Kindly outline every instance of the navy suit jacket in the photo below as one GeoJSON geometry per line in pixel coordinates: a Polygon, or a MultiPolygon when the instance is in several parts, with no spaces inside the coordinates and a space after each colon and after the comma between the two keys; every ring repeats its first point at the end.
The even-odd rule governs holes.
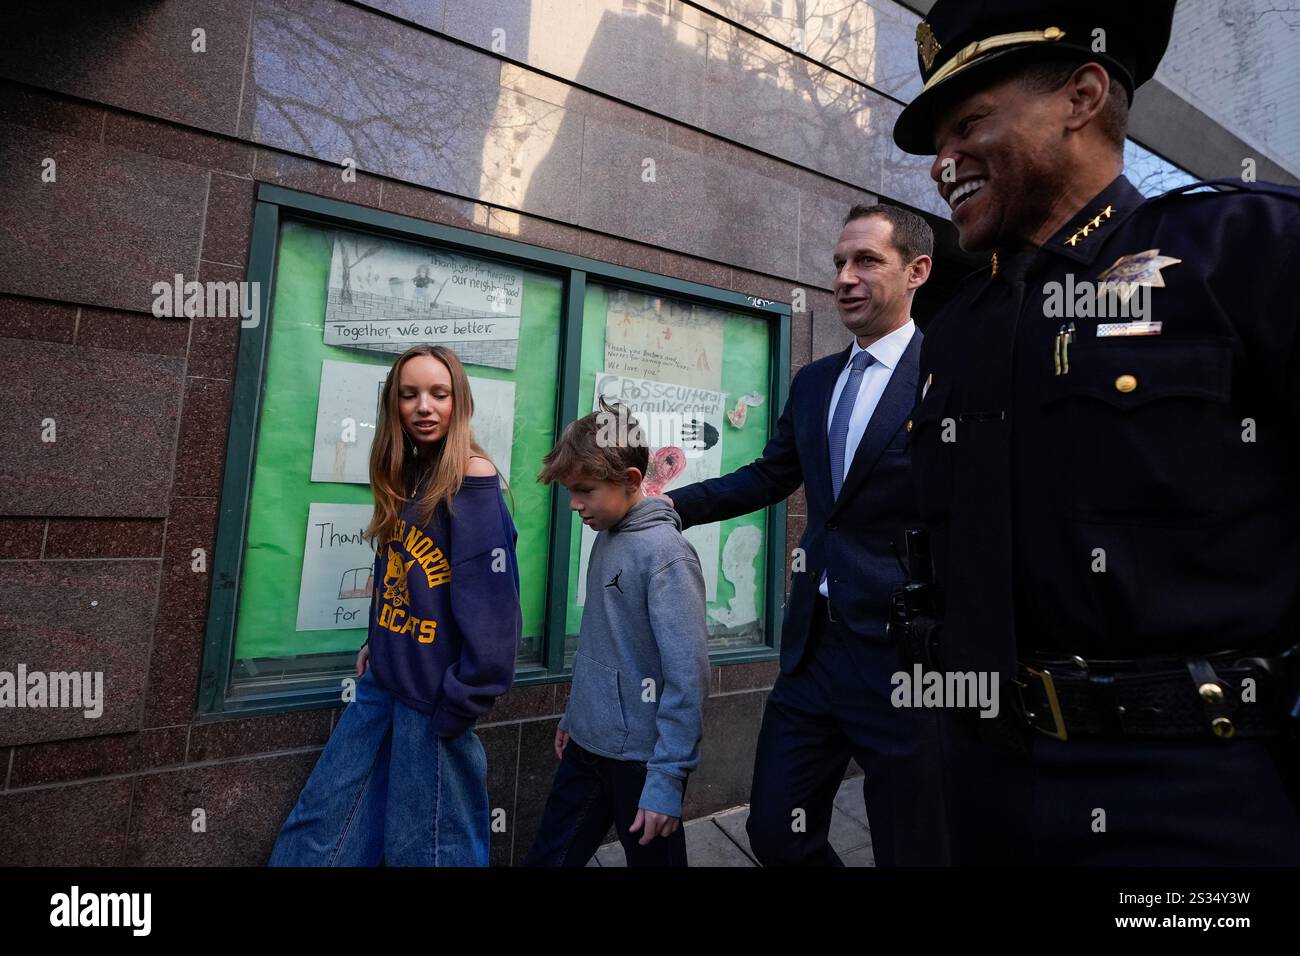
{"type": "Polygon", "coordinates": [[[832,499],[827,425],[835,382],[848,361],[852,347],[803,366],[791,384],[788,400],[773,435],[760,458],[728,475],[668,491],[685,527],[728,519],[784,501],[803,484],[806,490],[807,522],[800,544],[805,560],[795,562],[785,612],[781,638],[781,670],[791,674],[804,659],[822,571],[827,569],[833,612],[855,632],[870,640],[885,641],[891,591],[905,579],[900,559],[904,528],[917,526],[904,424],[915,403],[922,334],[918,328],[893,372],[857,448],[838,499],[832,499]]]}

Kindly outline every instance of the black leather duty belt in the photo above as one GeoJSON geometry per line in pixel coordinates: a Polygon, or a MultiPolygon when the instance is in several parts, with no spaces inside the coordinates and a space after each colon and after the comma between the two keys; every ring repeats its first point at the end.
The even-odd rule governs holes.
{"type": "Polygon", "coordinates": [[[1282,731],[1281,703],[1295,694],[1287,689],[1289,665],[1294,665],[1297,647],[1280,655],[1257,656],[1241,651],[1229,651],[1200,657],[1121,660],[1086,660],[1081,657],[1033,656],[1019,660],[1015,685],[1023,718],[1033,729],[1063,741],[1075,735],[1195,737],[1274,736],[1282,731]]]}

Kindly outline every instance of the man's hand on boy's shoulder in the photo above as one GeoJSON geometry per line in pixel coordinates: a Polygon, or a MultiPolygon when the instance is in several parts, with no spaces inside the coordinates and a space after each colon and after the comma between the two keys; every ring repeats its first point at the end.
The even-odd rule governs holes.
{"type": "Polygon", "coordinates": [[[671,497],[665,493],[660,493],[660,494],[649,496],[655,498],[660,498],[666,500],[669,505],[675,508],[675,505],[671,497]]]}
{"type": "Polygon", "coordinates": [[[656,837],[668,837],[677,830],[681,822],[679,817],[670,816],[653,811],[639,808],[632,824],[629,828],[629,832],[636,833],[644,827],[644,833],[638,845],[646,846],[656,837]]]}

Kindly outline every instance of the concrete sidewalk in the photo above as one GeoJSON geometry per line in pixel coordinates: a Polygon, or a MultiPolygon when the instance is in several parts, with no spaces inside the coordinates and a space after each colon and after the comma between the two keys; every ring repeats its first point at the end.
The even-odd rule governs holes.
{"type": "MultiPolygon", "coordinates": [[[[692,867],[756,866],[745,830],[749,809],[747,804],[687,822],[685,826],[688,859],[692,867]]],[[[831,844],[847,866],[874,866],[874,860],[862,795],[862,776],[857,776],[843,781],[836,795],[829,837],[831,844]]],[[[616,841],[601,846],[588,866],[622,867],[626,865],[622,846],[616,841]]]]}

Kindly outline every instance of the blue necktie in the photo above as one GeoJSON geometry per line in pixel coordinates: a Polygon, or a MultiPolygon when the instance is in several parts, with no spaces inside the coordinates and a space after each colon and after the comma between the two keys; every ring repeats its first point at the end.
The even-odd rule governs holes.
{"type": "Polygon", "coordinates": [[[833,497],[837,499],[843,483],[846,445],[848,430],[864,373],[867,366],[874,362],[874,357],[866,351],[860,351],[853,358],[850,374],[837,403],[831,422],[829,436],[829,449],[833,497]]]}

